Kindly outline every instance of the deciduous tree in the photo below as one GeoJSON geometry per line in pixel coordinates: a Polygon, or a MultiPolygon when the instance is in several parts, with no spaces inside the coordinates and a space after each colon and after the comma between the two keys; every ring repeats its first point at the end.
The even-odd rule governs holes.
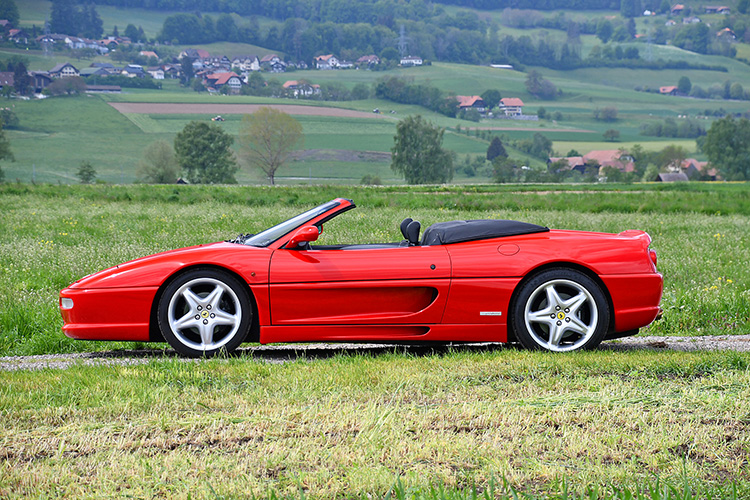
{"type": "Polygon", "coordinates": [[[142,159],[139,163],[137,170],[138,177],[149,183],[162,184],[173,183],[177,180],[179,171],[179,166],[176,160],[174,150],[171,144],[164,140],[160,139],[152,143],[144,150],[144,154],[142,159]]]}
{"type": "Polygon", "coordinates": [[[242,158],[253,168],[261,170],[268,178],[273,186],[277,170],[286,163],[292,151],[303,143],[304,138],[301,124],[291,116],[279,110],[267,107],[263,107],[254,113],[243,116],[239,137],[242,158]]]}
{"type": "Polygon", "coordinates": [[[82,161],[76,174],[82,184],[89,184],[93,183],[96,178],[97,172],[89,161],[82,161]]]}
{"type": "Polygon", "coordinates": [[[677,86],[680,93],[687,95],[689,94],[692,88],[692,84],[690,79],[686,76],[682,76],[679,80],[677,86]]]}
{"type": "Polygon", "coordinates": [[[234,176],[238,169],[231,147],[235,139],[223,130],[219,125],[196,121],[190,121],[175,138],[174,145],[177,162],[185,172],[189,181],[195,184],[211,184],[218,183],[233,184],[237,182],[234,176]]]}
{"type": "Polygon", "coordinates": [[[603,137],[605,141],[612,142],[616,142],[618,139],[619,141],[620,133],[618,130],[613,129],[608,129],[603,133],[603,137]]]}
{"type": "Polygon", "coordinates": [[[46,87],[45,92],[53,96],[66,94],[69,95],[84,93],[86,89],[86,84],[82,77],[65,77],[54,80],[50,85],[46,87]]]}
{"type": "Polygon", "coordinates": [[[402,175],[409,184],[445,183],[453,179],[453,159],[451,153],[441,148],[444,129],[434,126],[419,115],[408,117],[397,124],[397,131],[392,149],[392,158],[391,169],[402,175]]]}
{"type": "Polygon", "coordinates": [[[11,27],[18,27],[19,17],[19,12],[15,0],[0,0],[0,19],[5,19],[9,21],[11,27]]]}
{"type": "Polygon", "coordinates": [[[535,70],[531,70],[527,75],[525,85],[528,92],[533,95],[543,99],[554,99],[557,93],[556,87],[548,80],[542,77],[541,73],[535,70]]]}
{"type": "Polygon", "coordinates": [[[708,157],[710,164],[719,170],[723,177],[727,180],[750,180],[750,121],[743,119],[736,120],[730,115],[713,123],[707,133],[703,146],[703,150],[708,157]]]}

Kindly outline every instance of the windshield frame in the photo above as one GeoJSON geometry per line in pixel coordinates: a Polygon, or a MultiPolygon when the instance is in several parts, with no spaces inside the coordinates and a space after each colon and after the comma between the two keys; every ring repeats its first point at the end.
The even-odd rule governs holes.
{"type": "Polygon", "coordinates": [[[269,228],[245,240],[242,244],[263,248],[268,247],[294,230],[330,211],[340,206],[343,200],[339,199],[334,199],[311,209],[294,217],[269,228]]]}

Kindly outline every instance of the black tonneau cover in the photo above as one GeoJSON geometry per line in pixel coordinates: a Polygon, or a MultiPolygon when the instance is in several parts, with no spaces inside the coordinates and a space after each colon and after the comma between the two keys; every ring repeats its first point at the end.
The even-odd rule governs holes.
{"type": "Polygon", "coordinates": [[[510,220],[503,220],[486,219],[482,220],[462,220],[436,223],[427,228],[423,235],[421,245],[426,246],[456,243],[477,240],[517,235],[529,234],[549,231],[549,228],[533,224],[510,220]]]}

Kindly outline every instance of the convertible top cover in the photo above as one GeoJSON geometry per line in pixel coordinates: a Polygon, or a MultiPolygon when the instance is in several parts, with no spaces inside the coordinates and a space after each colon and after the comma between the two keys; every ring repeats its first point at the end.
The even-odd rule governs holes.
{"type": "Polygon", "coordinates": [[[491,220],[461,220],[436,223],[428,227],[425,231],[421,242],[421,246],[428,246],[463,242],[500,237],[528,234],[543,232],[548,232],[550,228],[529,223],[510,220],[491,220]]]}

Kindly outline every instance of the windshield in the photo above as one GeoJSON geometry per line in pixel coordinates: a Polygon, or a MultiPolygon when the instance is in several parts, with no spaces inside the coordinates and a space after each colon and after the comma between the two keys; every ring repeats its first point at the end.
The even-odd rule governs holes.
{"type": "Polygon", "coordinates": [[[318,206],[266,230],[245,240],[243,244],[259,247],[266,247],[281,237],[300,226],[339,205],[341,201],[333,200],[324,204],[318,206]]]}

